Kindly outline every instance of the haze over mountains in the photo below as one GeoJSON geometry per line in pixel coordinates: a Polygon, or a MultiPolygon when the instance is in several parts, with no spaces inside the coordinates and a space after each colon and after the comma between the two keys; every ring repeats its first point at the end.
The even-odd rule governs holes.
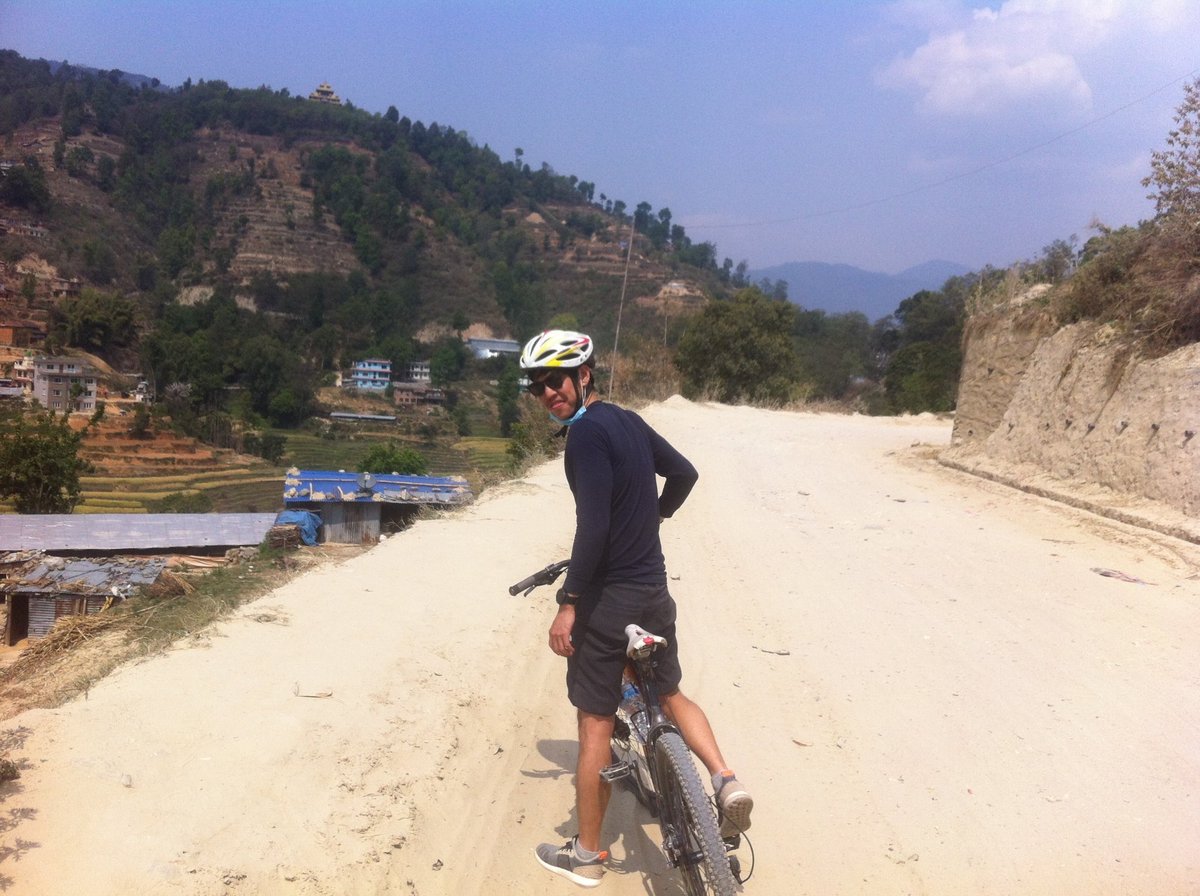
{"type": "Polygon", "coordinates": [[[788,297],[794,303],[808,309],[819,309],[831,313],[862,312],[872,322],[893,313],[903,300],[922,290],[939,290],[948,278],[969,274],[969,269],[963,265],[943,260],[932,260],[892,275],[869,271],[849,265],[818,262],[792,262],[750,271],[751,282],[757,283],[763,279],[782,280],[788,282],[788,297]]]}

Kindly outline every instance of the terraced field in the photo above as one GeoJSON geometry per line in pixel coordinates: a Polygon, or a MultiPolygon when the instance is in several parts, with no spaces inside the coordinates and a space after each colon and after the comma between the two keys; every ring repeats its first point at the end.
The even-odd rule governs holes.
{"type": "MultiPolygon", "coordinates": [[[[147,439],[135,439],[126,432],[127,423],[117,420],[106,422],[85,438],[81,454],[94,465],[95,473],[81,478],[82,500],[75,513],[145,513],[163,510],[156,503],[168,500],[177,506],[191,501],[196,510],[209,509],[220,512],[269,512],[283,508],[283,480],[287,468],[356,470],[374,443],[390,440],[416,449],[427,459],[430,475],[465,477],[477,493],[488,483],[497,481],[509,472],[508,439],[480,436],[435,443],[398,434],[392,427],[355,427],[349,436],[333,439],[291,430],[275,431],[287,440],[282,464],[272,465],[261,459],[202,444],[195,440],[160,432],[147,439]]],[[[0,512],[12,512],[11,504],[0,501],[0,512]]]]}
{"type": "Polygon", "coordinates": [[[502,477],[508,468],[507,439],[474,436],[452,444],[433,444],[400,437],[390,431],[355,431],[353,439],[329,439],[302,432],[279,430],[287,440],[283,463],[278,465],[178,438],[159,438],[147,443],[113,436],[86,441],[84,453],[96,467],[96,473],[82,478],[83,501],[75,510],[79,513],[143,513],[156,511],[156,501],[197,499],[205,506],[219,512],[268,512],[282,508],[283,479],[286,469],[293,466],[305,469],[355,469],[374,443],[391,440],[414,447],[427,459],[430,475],[463,475],[478,492],[484,483],[502,477]]]}
{"type": "Polygon", "coordinates": [[[76,513],[142,513],[154,511],[153,503],[174,495],[187,497],[207,496],[212,510],[227,512],[268,512],[282,508],[283,468],[262,463],[249,468],[206,471],[191,474],[149,475],[134,477],[89,476],[82,479],[84,501],[76,509],[76,513]]]}

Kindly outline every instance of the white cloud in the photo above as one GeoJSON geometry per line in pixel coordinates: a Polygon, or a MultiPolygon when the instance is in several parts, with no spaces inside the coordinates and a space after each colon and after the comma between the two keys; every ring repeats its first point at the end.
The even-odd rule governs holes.
{"type": "Polygon", "coordinates": [[[1161,32],[1189,15],[1182,0],[1007,0],[996,7],[968,7],[959,2],[903,2],[888,8],[891,20],[921,30],[926,39],[914,51],[893,61],[878,74],[879,84],[916,92],[920,110],[934,115],[981,116],[1014,109],[1047,108],[1061,114],[1086,113],[1091,110],[1092,92],[1081,63],[1088,54],[1134,32],[1161,32]]]}

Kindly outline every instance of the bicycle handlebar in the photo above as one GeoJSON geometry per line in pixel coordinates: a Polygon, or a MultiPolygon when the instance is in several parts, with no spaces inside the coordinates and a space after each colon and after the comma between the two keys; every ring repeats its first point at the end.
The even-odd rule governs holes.
{"type": "Polygon", "coordinates": [[[552,564],[509,587],[509,593],[514,596],[521,592],[527,595],[535,588],[539,586],[552,584],[567,568],[570,560],[563,560],[552,564]]]}

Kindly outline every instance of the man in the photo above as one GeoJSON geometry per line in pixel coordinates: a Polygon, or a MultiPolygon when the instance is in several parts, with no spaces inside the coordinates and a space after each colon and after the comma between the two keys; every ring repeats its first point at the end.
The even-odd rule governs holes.
{"type": "Polygon", "coordinates": [[[658,525],[680,508],[699,476],[693,466],[635,413],[601,401],[595,390],[593,344],[588,335],[552,329],[527,342],[519,363],[531,380],[528,388],[555,421],[569,427],[565,452],[566,477],[576,501],[576,524],[568,574],[556,598],[559,606],[549,631],[549,648],[567,659],[567,695],[577,710],[579,746],[576,774],[576,797],[579,834],[560,847],[544,842],[534,852],[542,866],[584,887],[599,885],[608,853],[600,848],[601,826],[612,788],[599,774],[610,761],[610,742],[626,659],[624,627],[633,622],[668,639],[669,649],[658,665],[663,707],[712,776],[725,837],[749,827],[753,800],[726,765],[704,711],[678,689],[681,677],[675,628],[675,604],[668,590],[658,525]],[[666,479],[662,494],[658,495],[656,475],[666,479]]]}

